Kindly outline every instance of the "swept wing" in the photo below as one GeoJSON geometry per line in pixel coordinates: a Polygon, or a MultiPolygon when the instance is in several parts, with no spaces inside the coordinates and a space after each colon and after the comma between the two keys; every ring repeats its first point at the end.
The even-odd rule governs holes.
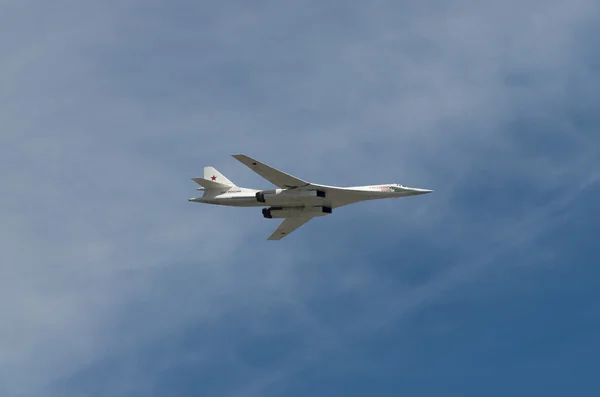
{"type": "Polygon", "coordinates": [[[285,218],[284,220],[268,239],[269,240],[279,240],[283,238],[291,233],[312,219],[312,217],[293,217],[289,218],[285,218]]]}
{"type": "Polygon", "coordinates": [[[310,185],[308,182],[278,170],[243,154],[231,155],[233,157],[276,186],[283,189],[288,188],[296,188],[310,185]]]}

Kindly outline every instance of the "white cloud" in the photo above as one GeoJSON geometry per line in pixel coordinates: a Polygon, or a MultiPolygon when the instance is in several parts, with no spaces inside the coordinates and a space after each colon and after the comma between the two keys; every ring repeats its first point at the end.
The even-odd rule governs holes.
{"type": "MultiPolygon", "coordinates": [[[[6,33],[0,41],[6,60],[0,68],[0,117],[4,123],[0,153],[6,166],[0,171],[6,192],[0,199],[2,265],[0,269],[0,391],[10,394],[39,391],[102,358],[106,351],[141,346],[191,323],[215,321],[230,310],[256,316],[252,332],[269,332],[263,309],[278,297],[310,335],[335,332],[319,324],[303,302],[312,296],[344,289],[375,289],[379,280],[369,269],[367,256],[358,264],[326,263],[353,238],[343,235],[337,241],[328,237],[349,219],[369,215],[365,228],[384,222],[399,222],[426,240],[427,229],[449,228],[448,244],[466,252],[473,237],[485,243],[504,236],[517,219],[516,215],[485,225],[490,235],[475,235],[472,230],[483,227],[452,200],[465,180],[491,159],[499,164],[489,178],[515,176],[530,183],[532,193],[558,188],[564,175],[575,185],[585,184],[597,168],[594,148],[587,136],[578,135],[567,159],[542,153],[533,158],[509,125],[521,116],[548,126],[569,124],[563,112],[546,113],[568,101],[574,80],[595,78],[582,62],[580,27],[591,23],[598,10],[593,0],[574,2],[456,2],[451,5],[416,3],[402,6],[384,0],[359,7],[341,3],[330,7],[317,3],[217,6],[184,2],[76,3],[15,3],[7,7],[1,24],[6,33]],[[391,181],[436,189],[427,199],[345,209],[340,218],[317,220],[308,233],[278,245],[263,241],[276,224],[262,220],[258,211],[201,207],[186,202],[194,187],[189,178],[210,163],[241,185],[266,184],[227,155],[243,151],[306,179],[333,185],[391,181]],[[141,300],[159,307],[136,323],[124,321],[129,305],[141,300]],[[302,261],[323,261],[322,270],[298,284],[294,278],[302,261]],[[182,283],[181,295],[167,291],[155,274],[171,274],[182,283]],[[341,275],[327,274],[327,268],[346,269],[341,275]],[[198,283],[195,288],[184,282],[191,277],[198,283]],[[314,287],[325,276],[325,289],[314,287]],[[326,238],[328,248],[314,248],[326,238]]],[[[414,303],[455,282],[455,274],[472,274],[469,264],[457,264],[452,274],[420,289],[405,288],[391,296],[414,303]]],[[[274,378],[290,376],[293,364],[238,390],[260,392],[274,378]]],[[[545,210],[534,210],[535,227],[510,238],[532,239],[545,224],[545,210]]],[[[553,142],[575,133],[557,128],[538,135],[553,142]]],[[[387,322],[392,315],[384,309],[372,313],[375,322],[387,322]]],[[[306,353],[317,358],[330,348],[329,342],[306,353]]],[[[474,259],[471,266],[485,265],[474,259]]]]}

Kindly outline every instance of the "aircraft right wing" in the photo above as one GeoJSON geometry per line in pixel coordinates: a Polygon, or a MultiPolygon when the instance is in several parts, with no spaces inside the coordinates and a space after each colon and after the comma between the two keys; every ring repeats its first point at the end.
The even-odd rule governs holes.
{"type": "Polygon", "coordinates": [[[295,217],[291,218],[286,218],[272,234],[267,240],[279,240],[283,238],[291,233],[312,219],[312,217],[295,217]]]}
{"type": "Polygon", "coordinates": [[[280,188],[295,188],[310,185],[309,183],[305,181],[276,169],[249,157],[243,154],[231,155],[233,157],[276,186],[280,188]]]}

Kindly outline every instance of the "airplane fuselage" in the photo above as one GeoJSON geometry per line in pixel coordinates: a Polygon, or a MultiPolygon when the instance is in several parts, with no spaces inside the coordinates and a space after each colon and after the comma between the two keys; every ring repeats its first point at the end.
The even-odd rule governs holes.
{"type": "Polygon", "coordinates": [[[286,189],[259,190],[246,188],[234,187],[218,191],[208,192],[203,197],[190,198],[189,201],[209,204],[240,207],[262,207],[270,205],[285,206],[295,206],[318,205],[333,207],[338,207],[356,202],[379,199],[404,197],[429,193],[431,190],[404,187],[396,184],[376,185],[348,187],[336,187],[312,184],[309,191],[296,188],[286,189]]]}

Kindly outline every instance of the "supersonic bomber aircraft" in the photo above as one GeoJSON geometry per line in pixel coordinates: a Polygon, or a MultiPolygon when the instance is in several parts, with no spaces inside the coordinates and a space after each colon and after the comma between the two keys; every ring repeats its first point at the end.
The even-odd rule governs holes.
{"type": "Polygon", "coordinates": [[[264,218],[285,219],[273,233],[267,240],[280,240],[315,217],[330,215],[334,209],[346,205],[368,200],[405,197],[426,194],[433,190],[406,187],[399,184],[390,184],[348,187],[341,187],[322,185],[308,182],[271,167],[243,154],[237,154],[233,157],[276,186],[278,189],[260,190],[238,187],[213,167],[204,167],[204,178],[191,178],[200,186],[197,190],[205,191],[202,197],[190,198],[187,201],[201,203],[230,206],[247,207],[263,206],[262,213],[264,218]]]}

